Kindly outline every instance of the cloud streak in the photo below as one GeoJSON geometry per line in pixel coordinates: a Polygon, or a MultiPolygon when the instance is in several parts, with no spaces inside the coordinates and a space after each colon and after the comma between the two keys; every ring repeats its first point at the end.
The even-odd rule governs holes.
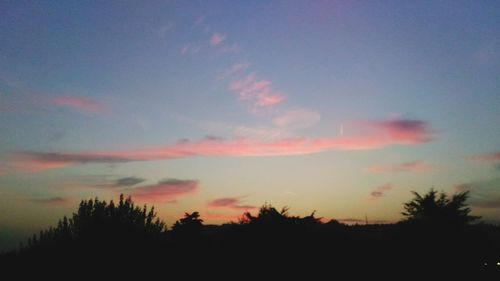
{"type": "Polygon", "coordinates": [[[217,46],[223,42],[225,40],[226,36],[222,34],[218,33],[215,33],[211,36],[210,41],[210,45],[213,46],[217,46]]]}
{"type": "Polygon", "coordinates": [[[310,138],[287,138],[265,141],[243,138],[224,139],[211,137],[195,141],[184,140],[172,145],[138,149],[111,151],[89,152],[60,152],[53,153],[25,151],[15,153],[13,159],[15,167],[19,170],[25,170],[34,172],[56,168],[61,168],[74,165],[90,163],[122,163],[134,161],[144,161],[183,158],[198,156],[220,156],[243,157],[300,155],[316,153],[331,150],[365,150],[378,149],[392,145],[414,145],[429,142],[432,138],[430,127],[425,121],[402,119],[400,120],[388,120],[370,123],[360,135],[347,137],[341,136],[310,138]]]}
{"type": "Polygon", "coordinates": [[[282,128],[299,129],[306,128],[312,126],[320,121],[321,117],[319,112],[308,109],[303,108],[299,109],[291,110],[286,112],[280,116],[274,118],[273,123],[278,127],[282,128]]]}
{"type": "Polygon", "coordinates": [[[379,173],[390,173],[413,172],[428,172],[436,170],[438,168],[434,165],[429,164],[422,161],[419,160],[397,164],[387,165],[375,165],[368,168],[368,172],[379,173]]]}
{"type": "Polygon", "coordinates": [[[222,79],[232,76],[243,70],[247,69],[250,65],[250,63],[246,62],[237,62],[239,63],[235,63],[225,70],[221,76],[219,77],[222,79]]]}
{"type": "Polygon", "coordinates": [[[68,200],[64,198],[60,197],[51,197],[51,198],[33,199],[29,199],[30,202],[38,204],[55,205],[63,205],[69,202],[68,201],[68,200]]]}
{"type": "Polygon", "coordinates": [[[128,193],[133,198],[141,201],[165,203],[166,202],[174,202],[179,197],[188,195],[192,194],[198,190],[199,182],[195,180],[166,179],[161,181],[156,184],[143,186],[135,188],[128,193]]]}
{"type": "Polygon", "coordinates": [[[135,177],[123,177],[125,178],[120,178],[116,180],[115,179],[114,186],[118,186],[125,187],[133,186],[140,183],[145,181],[146,180],[141,178],[135,177]]]}
{"type": "Polygon", "coordinates": [[[454,190],[458,192],[469,191],[470,193],[470,198],[468,202],[470,206],[480,208],[489,209],[493,209],[500,208],[500,192],[498,188],[500,185],[500,178],[493,178],[495,179],[488,180],[478,181],[456,185],[454,190]]]}
{"type": "Polygon", "coordinates": [[[375,190],[370,193],[370,198],[373,199],[377,199],[384,196],[385,194],[393,188],[392,184],[388,183],[383,185],[376,187],[375,190]]]}
{"type": "Polygon", "coordinates": [[[238,210],[253,210],[258,208],[256,206],[248,205],[243,205],[242,203],[242,199],[239,197],[225,197],[227,198],[223,198],[215,199],[213,200],[208,203],[208,207],[213,208],[226,208],[238,210]]]}
{"type": "Polygon", "coordinates": [[[60,107],[64,107],[76,110],[81,112],[102,114],[109,112],[109,108],[103,104],[97,101],[85,97],[69,96],[58,96],[60,97],[55,97],[48,99],[48,103],[52,105],[60,107]]]}
{"type": "Polygon", "coordinates": [[[232,82],[229,86],[229,90],[238,93],[240,100],[246,100],[252,102],[254,106],[259,107],[270,107],[284,102],[285,97],[282,93],[277,91],[272,88],[270,81],[264,80],[260,80],[256,79],[255,74],[248,74],[245,78],[232,82]]]}
{"type": "Polygon", "coordinates": [[[494,152],[490,153],[478,155],[475,155],[468,157],[468,159],[475,162],[484,163],[500,163],[500,152],[494,152]]]}

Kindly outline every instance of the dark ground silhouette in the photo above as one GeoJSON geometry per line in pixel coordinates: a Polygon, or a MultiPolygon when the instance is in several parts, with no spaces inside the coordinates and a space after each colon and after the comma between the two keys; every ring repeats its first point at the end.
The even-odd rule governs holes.
{"type": "Polygon", "coordinates": [[[466,206],[467,193],[459,193],[449,197],[432,190],[423,196],[414,192],[415,198],[403,205],[405,219],[395,224],[373,225],[347,225],[334,220],[325,223],[313,214],[303,217],[289,215],[286,207],[280,211],[269,205],[263,205],[256,216],[245,212],[240,222],[220,225],[205,225],[197,212],[187,213],[168,230],[152,208],[136,206],[131,199],[121,196],[118,204],[97,200],[84,200],[71,218],[64,217],[57,225],[35,235],[17,250],[1,256],[1,264],[4,269],[19,275],[35,273],[39,275],[66,274],[91,274],[99,269],[123,273],[140,273],[166,277],[183,276],[180,280],[195,276],[216,277],[223,279],[262,278],[272,276],[290,277],[307,276],[315,280],[323,276],[332,277],[320,279],[334,279],[342,274],[352,276],[399,276],[404,279],[421,274],[431,276],[463,277],[473,273],[480,281],[483,276],[500,273],[500,227],[479,222],[479,218],[469,215],[470,210],[466,206]]]}

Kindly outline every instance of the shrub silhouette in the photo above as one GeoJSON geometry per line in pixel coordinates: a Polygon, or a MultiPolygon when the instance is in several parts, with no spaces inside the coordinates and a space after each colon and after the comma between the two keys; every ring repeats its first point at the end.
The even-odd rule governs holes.
{"type": "Polygon", "coordinates": [[[260,208],[257,216],[253,216],[250,212],[245,212],[240,220],[240,224],[251,224],[273,226],[293,225],[300,226],[306,226],[317,225],[321,223],[321,218],[315,218],[315,210],[311,215],[303,217],[295,216],[289,216],[289,207],[283,207],[280,212],[275,208],[269,204],[265,204],[260,208]]]}
{"type": "Polygon", "coordinates": [[[471,215],[466,203],[468,193],[460,193],[450,196],[432,190],[423,196],[415,192],[412,200],[404,204],[405,223],[378,225],[346,225],[334,220],[325,223],[313,213],[303,217],[290,215],[288,208],[277,209],[269,204],[263,205],[255,215],[245,212],[239,222],[220,225],[204,225],[199,212],[187,213],[174,224],[171,230],[167,230],[164,222],[159,219],[153,208],[136,206],[130,197],[126,198],[121,194],[118,204],[97,199],[81,201],[79,208],[70,218],[64,217],[58,224],[31,237],[25,247],[16,253],[0,256],[0,266],[5,259],[23,268],[35,265],[55,271],[63,268],[77,272],[83,268],[103,267],[108,270],[123,269],[139,272],[152,272],[170,265],[170,274],[182,273],[184,279],[200,272],[209,273],[215,271],[235,269],[235,274],[244,274],[273,272],[288,277],[294,277],[296,272],[301,270],[312,278],[311,274],[325,274],[320,268],[331,268],[336,272],[362,269],[366,272],[379,272],[390,265],[389,272],[394,268],[407,271],[440,271],[449,274],[471,269],[475,270],[482,269],[485,263],[496,266],[500,245],[497,238],[500,234],[500,227],[486,224],[469,224],[478,218],[471,215]],[[428,224],[442,226],[459,225],[465,227],[450,227],[445,231],[427,227],[428,224]],[[456,271],[447,271],[452,267],[456,271]]]}
{"type": "Polygon", "coordinates": [[[401,213],[406,217],[405,221],[409,222],[418,223],[429,225],[439,225],[444,226],[457,225],[466,225],[480,218],[479,217],[469,215],[471,210],[466,204],[469,195],[468,191],[457,193],[449,197],[443,192],[439,193],[432,188],[429,192],[422,196],[418,193],[413,191],[414,198],[404,204],[405,211],[401,213]]]}
{"type": "Polygon", "coordinates": [[[174,223],[172,230],[173,234],[178,238],[183,239],[191,239],[198,236],[203,228],[203,221],[200,217],[199,212],[195,212],[191,213],[185,213],[184,217],[174,223]]]}
{"type": "Polygon", "coordinates": [[[130,197],[125,199],[122,193],[117,207],[113,202],[100,201],[98,198],[87,200],[82,200],[77,211],[69,219],[65,216],[58,222],[57,227],[42,231],[28,240],[28,247],[21,249],[27,251],[42,250],[61,251],[65,252],[71,250],[77,247],[84,251],[87,246],[104,246],[109,249],[116,250],[132,241],[137,242],[153,241],[165,233],[166,229],[165,223],[159,219],[153,207],[148,210],[146,205],[141,208],[135,205],[130,197]]]}

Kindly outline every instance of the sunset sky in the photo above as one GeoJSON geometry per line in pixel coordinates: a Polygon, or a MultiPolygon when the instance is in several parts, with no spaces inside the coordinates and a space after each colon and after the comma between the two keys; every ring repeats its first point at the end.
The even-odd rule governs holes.
{"type": "Polygon", "coordinates": [[[472,213],[490,222],[500,222],[500,1],[455,1],[446,1],[76,1],[1,1],[0,11],[0,250],[14,247],[29,234],[56,224],[58,219],[75,211],[81,198],[117,199],[120,193],[130,195],[139,204],[154,205],[169,226],[185,212],[199,211],[206,224],[235,220],[245,211],[254,211],[266,202],[278,207],[289,206],[292,215],[307,215],[316,210],[317,216],[352,223],[368,218],[369,222],[393,222],[401,219],[402,203],[412,198],[411,190],[424,193],[431,188],[451,193],[470,189],[472,213]]]}

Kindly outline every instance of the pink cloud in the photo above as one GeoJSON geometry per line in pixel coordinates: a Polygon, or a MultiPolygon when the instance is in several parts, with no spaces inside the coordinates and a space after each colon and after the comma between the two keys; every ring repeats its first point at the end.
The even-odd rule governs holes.
{"type": "Polygon", "coordinates": [[[261,92],[257,97],[255,104],[256,105],[260,107],[266,107],[275,105],[281,103],[285,100],[284,96],[280,93],[270,94],[266,92],[261,92]]]}
{"type": "Polygon", "coordinates": [[[175,200],[179,197],[191,194],[197,191],[199,182],[195,180],[166,179],[157,183],[153,185],[148,185],[136,188],[133,189],[129,194],[132,198],[140,201],[155,202],[165,203],[166,202],[176,202],[175,200]]]}
{"type": "Polygon", "coordinates": [[[252,210],[257,208],[257,207],[249,205],[242,205],[241,198],[235,197],[229,197],[227,198],[221,198],[213,200],[208,203],[208,206],[212,208],[227,208],[239,210],[252,210]]]}
{"type": "Polygon", "coordinates": [[[131,160],[114,156],[104,155],[104,153],[97,154],[89,153],[54,153],[24,152],[18,152],[13,156],[11,166],[16,170],[21,170],[27,172],[39,172],[45,170],[62,168],[75,165],[75,164],[94,163],[112,163],[127,162],[131,160]]]}
{"type": "Polygon", "coordinates": [[[224,139],[211,137],[195,141],[184,140],[172,145],[138,149],[112,151],[90,152],[62,153],[30,152],[18,152],[13,159],[17,167],[22,169],[25,167],[29,170],[39,170],[89,163],[121,163],[135,161],[143,161],[182,158],[197,156],[223,156],[242,157],[299,155],[317,153],[330,150],[363,150],[378,149],[392,145],[414,145],[428,142],[432,139],[428,124],[422,121],[402,119],[389,121],[371,122],[366,131],[361,128],[363,133],[353,136],[341,136],[310,138],[287,138],[265,141],[243,138],[224,139]]]}
{"type": "Polygon", "coordinates": [[[104,113],[109,112],[109,108],[102,104],[94,100],[85,97],[67,96],[62,96],[56,97],[49,99],[49,104],[57,106],[70,108],[78,110],[78,111],[94,113],[100,113],[100,114],[104,113]]]}
{"type": "Polygon", "coordinates": [[[296,129],[305,128],[309,127],[315,124],[320,121],[321,117],[319,113],[315,111],[307,109],[294,109],[296,110],[291,110],[278,117],[276,117],[273,121],[274,124],[279,127],[284,127],[296,129]]]}
{"type": "Polygon", "coordinates": [[[468,157],[469,160],[477,162],[486,163],[495,163],[500,162],[500,152],[494,152],[492,153],[477,155],[472,156],[468,157]]]}
{"type": "Polygon", "coordinates": [[[389,183],[384,185],[379,186],[373,191],[370,193],[370,197],[372,200],[377,199],[385,195],[385,193],[389,191],[393,188],[392,184],[389,183]]]}
{"type": "Polygon", "coordinates": [[[28,152],[21,152],[15,154],[13,158],[12,165],[15,170],[21,170],[27,172],[35,173],[40,172],[46,170],[63,168],[69,166],[76,164],[75,161],[62,160],[64,159],[59,160],[54,157],[52,157],[50,153],[37,155],[39,154],[28,152]]]}
{"type": "Polygon", "coordinates": [[[225,35],[223,35],[219,33],[214,33],[211,38],[210,41],[210,45],[215,46],[219,45],[220,44],[225,40],[225,35]]]}
{"type": "Polygon", "coordinates": [[[427,172],[436,170],[437,166],[426,163],[423,161],[418,160],[414,161],[397,164],[389,165],[375,165],[368,168],[368,171],[376,173],[389,173],[412,172],[427,172]]]}
{"type": "Polygon", "coordinates": [[[279,92],[274,90],[271,86],[271,82],[266,80],[258,80],[255,78],[255,74],[251,74],[240,80],[235,81],[230,84],[229,89],[239,94],[240,99],[244,100],[248,100],[252,102],[255,106],[260,107],[268,107],[276,105],[283,102],[285,98],[283,94],[279,92]]]}
{"type": "Polygon", "coordinates": [[[380,130],[385,131],[387,135],[393,139],[397,139],[399,142],[408,144],[425,142],[430,140],[429,129],[426,122],[420,120],[408,119],[391,119],[381,122],[366,122],[365,125],[367,127],[371,127],[376,130],[380,130]]]}
{"type": "Polygon", "coordinates": [[[225,70],[223,74],[221,76],[222,79],[228,77],[235,75],[237,73],[246,69],[250,66],[250,63],[246,62],[238,62],[240,63],[235,63],[225,70]]]}

